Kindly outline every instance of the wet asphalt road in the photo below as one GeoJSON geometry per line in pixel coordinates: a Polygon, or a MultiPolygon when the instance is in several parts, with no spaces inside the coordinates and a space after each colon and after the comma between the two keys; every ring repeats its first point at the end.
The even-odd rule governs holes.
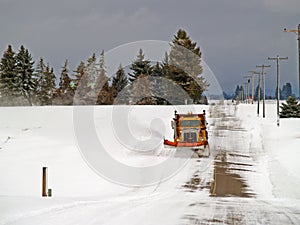
{"type": "Polygon", "coordinates": [[[189,204],[189,212],[184,215],[182,219],[182,224],[284,224],[300,224],[300,201],[296,199],[292,201],[284,199],[264,199],[256,195],[256,190],[251,188],[251,180],[247,177],[259,175],[260,171],[254,166],[257,160],[257,156],[253,157],[252,150],[249,144],[249,133],[238,118],[235,116],[236,106],[232,105],[215,105],[210,108],[211,123],[209,127],[211,155],[210,159],[197,159],[198,168],[190,179],[181,187],[192,194],[195,201],[189,204]],[[212,168],[210,173],[203,173],[201,168],[204,164],[208,167],[212,168]],[[205,190],[209,190],[209,197],[206,198],[199,194],[205,190]],[[202,162],[206,160],[209,161],[209,165],[202,162]]]}

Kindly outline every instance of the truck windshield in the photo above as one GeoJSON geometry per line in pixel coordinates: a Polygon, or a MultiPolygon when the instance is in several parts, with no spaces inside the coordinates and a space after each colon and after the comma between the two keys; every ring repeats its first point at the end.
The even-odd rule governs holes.
{"type": "Polygon", "coordinates": [[[198,120],[184,120],[180,121],[180,126],[183,127],[196,127],[200,126],[200,121],[198,120]]]}

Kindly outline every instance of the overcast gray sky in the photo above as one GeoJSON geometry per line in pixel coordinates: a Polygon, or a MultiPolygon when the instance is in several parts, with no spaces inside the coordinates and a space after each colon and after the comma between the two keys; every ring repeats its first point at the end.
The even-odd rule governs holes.
{"type": "Polygon", "coordinates": [[[17,0],[0,0],[0,50],[2,55],[8,44],[12,44],[16,52],[22,44],[28,48],[37,62],[41,56],[54,67],[56,74],[60,74],[60,68],[66,58],[70,60],[70,69],[75,69],[79,62],[86,59],[94,52],[99,54],[102,49],[106,51],[129,42],[144,40],[157,40],[170,41],[179,28],[184,28],[193,40],[197,42],[203,52],[203,58],[214,73],[225,91],[234,91],[236,85],[244,82],[243,76],[257,65],[262,63],[271,64],[272,68],[267,70],[266,87],[273,94],[275,89],[276,71],[275,61],[268,61],[267,57],[273,57],[277,54],[290,57],[288,61],[281,61],[281,83],[292,82],[293,92],[298,94],[297,36],[292,33],[284,33],[282,28],[296,29],[300,21],[300,0],[188,0],[184,1],[166,0],[108,0],[17,0]]]}

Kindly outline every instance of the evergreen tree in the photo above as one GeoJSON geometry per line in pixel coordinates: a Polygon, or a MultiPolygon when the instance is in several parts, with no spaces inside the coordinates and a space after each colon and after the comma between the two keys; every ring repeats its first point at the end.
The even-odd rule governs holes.
{"type": "Polygon", "coordinates": [[[245,100],[245,93],[244,89],[242,85],[241,86],[237,85],[236,90],[235,88],[234,99],[238,101],[242,101],[245,100]]]}
{"type": "Polygon", "coordinates": [[[172,76],[170,75],[171,71],[171,66],[169,60],[169,56],[167,52],[165,52],[165,55],[162,61],[161,65],[162,73],[162,77],[169,81],[166,83],[165,84],[161,89],[166,97],[168,99],[164,99],[164,103],[162,104],[167,104],[176,103],[180,104],[180,102],[177,102],[178,99],[176,95],[174,95],[174,87],[175,85],[171,82],[176,82],[169,78],[172,76]]]}
{"type": "Polygon", "coordinates": [[[101,71],[102,69],[103,73],[106,73],[107,67],[106,69],[105,60],[104,50],[102,50],[100,54],[99,65],[101,71]]]}
{"type": "Polygon", "coordinates": [[[109,86],[109,82],[108,84],[109,79],[106,75],[106,68],[105,61],[104,50],[101,51],[99,62],[99,75],[97,78],[95,87],[98,92],[97,104],[103,105],[103,104],[107,105],[112,103],[112,91],[110,87],[109,86]]]}
{"type": "Polygon", "coordinates": [[[163,75],[162,67],[160,63],[158,61],[152,68],[151,76],[158,77],[162,77],[163,75]]]}
{"type": "Polygon", "coordinates": [[[73,103],[73,99],[75,90],[73,88],[71,84],[71,80],[72,81],[69,75],[68,62],[68,60],[66,60],[63,66],[62,66],[60,78],[59,85],[58,89],[55,92],[53,98],[53,104],[60,105],[70,105],[73,103]]]}
{"type": "Polygon", "coordinates": [[[245,96],[244,87],[241,85],[239,89],[239,99],[243,101],[245,100],[245,96]]]}
{"type": "Polygon", "coordinates": [[[152,82],[151,83],[151,92],[153,100],[153,104],[162,105],[167,104],[166,100],[163,98],[161,97],[165,95],[164,94],[165,89],[163,79],[162,81],[163,75],[163,70],[161,64],[158,62],[153,66],[151,76],[154,78],[152,82]]]}
{"type": "Polygon", "coordinates": [[[118,96],[118,102],[123,102],[123,103],[128,99],[123,99],[129,96],[128,95],[127,91],[124,89],[128,84],[128,79],[123,68],[121,64],[120,64],[117,71],[115,76],[113,78],[112,82],[113,98],[115,98],[118,96]],[[123,90],[122,96],[119,96],[117,95],[123,90]]]}
{"type": "Polygon", "coordinates": [[[235,94],[234,92],[233,99],[234,99],[238,101],[246,100],[245,99],[245,94],[244,89],[242,85],[240,87],[238,84],[235,90],[235,94]]]}
{"type": "Polygon", "coordinates": [[[129,73],[129,81],[134,84],[131,93],[130,102],[131,102],[135,104],[141,104],[143,105],[148,104],[152,104],[152,100],[150,88],[150,81],[149,83],[148,77],[152,72],[152,67],[149,60],[146,60],[143,52],[142,49],[140,49],[136,59],[131,65],[130,69],[131,69],[132,73],[129,73]]]}
{"type": "Polygon", "coordinates": [[[76,70],[74,71],[72,72],[74,72],[75,82],[76,87],[78,86],[79,82],[83,76],[84,75],[85,65],[85,64],[82,60],[79,65],[78,65],[76,70]]]}
{"type": "Polygon", "coordinates": [[[59,90],[60,94],[66,94],[71,91],[70,82],[71,82],[71,78],[69,77],[68,60],[66,60],[62,68],[61,73],[59,85],[59,90]]]}
{"type": "Polygon", "coordinates": [[[94,54],[93,52],[92,56],[87,59],[87,65],[89,66],[91,64],[95,63],[97,59],[96,56],[95,52],[94,54]]]}
{"type": "Polygon", "coordinates": [[[44,62],[43,58],[40,58],[40,59],[36,67],[35,71],[35,75],[37,83],[36,87],[37,91],[38,92],[40,88],[40,84],[43,78],[46,66],[44,62]]]}
{"type": "Polygon", "coordinates": [[[162,77],[166,78],[170,77],[170,67],[169,60],[169,56],[167,52],[165,52],[165,55],[162,61],[161,66],[162,73],[162,77]]]}
{"type": "Polygon", "coordinates": [[[286,100],[289,96],[292,96],[292,86],[289,82],[284,85],[283,86],[281,94],[281,98],[282,100],[286,100]]]}
{"type": "Polygon", "coordinates": [[[145,59],[145,56],[142,50],[143,49],[140,49],[136,59],[132,64],[130,68],[132,71],[132,73],[129,73],[129,80],[130,82],[134,82],[137,79],[142,75],[146,76],[150,75],[152,71],[152,67],[151,66],[150,61],[145,59]]]}
{"type": "Polygon", "coordinates": [[[1,104],[5,105],[9,105],[13,103],[13,99],[15,96],[14,90],[15,88],[15,79],[16,73],[15,69],[16,65],[15,53],[13,52],[11,44],[10,46],[9,44],[7,49],[4,53],[0,63],[0,88],[1,104]]]}
{"type": "Polygon", "coordinates": [[[34,62],[27,48],[26,50],[23,45],[22,45],[17,55],[16,56],[16,77],[15,75],[16,94],[22,97],[27,100],[29,105],[32,105],[32,101],[34,96],[35,96],[36,84],[36,79],[34,76],[34,66],[33,68],[34,62]]]}
{"type": "Polygon", "coordinates": [[[236,100],[240,100],[239,97],[240,88],[238,84],[235,90],[234,99],[236,100]]]}
{"type": "Polygon", "coordinates": [[[141,105],[150,105],[154,104],[151,91],[151,79],[148,78],[150,77],[144,74],[141,74],[138,79],[134,82],[132,90],[130,94],[131,94],[130,100],[132,104],[141,105]]]}
{"type": "Polygon", "coordinates": [[[43,75],[43,76],[39,83],[40,88],[39,91],[38,96],[42,105],[51,105],[52,103],[52,101],[53,95],[56,89],[56,87],[55,83],[56,77],[54,73],[53,68],[50,68],[49,64],[44,68],[43,75]]]}
{"type": "Polygon", "coordinates": [[[94,53],[93,52],[92,56],[87,59],[87,63],[82,62],[78,65],[75,76],[76,96],[76,98],[74,104],[86,105],[87,104],[95,104],[97,100],[97,97],[95,92],[94,92],[97,76],[98,78],[99,69],[97,66],[96,58],[96,54],[94,53]]]}
{"type": "Polygon", "coordinates": [[[300,118],[300,105],[296,99],[295,97],[291,96],[287,99],[286,103],[282,103],[282,106],[280,106],[281,109],[280,114],[280,118],[300,118]]]}
{"type": "Polygon", "coordinates": [[[172,42],[170,55],[169,56],[169,70],[168,79],[172,79],[186,91],[195,103],[197,103],[201,100],[201,96],[208,86],[208,84],[201,75],[203,70],[201,64],[201,52],[196,42],[192,42],[190,38],[184,30],[179,29],[172,42]]]}
{"type": "Polygon", "coordinates": [[[84,98],[85,94],[85,90],[87,87],[88,80],[86,76],[84,76],[86,68],[85,63],[82,61],[81,61],[74,72],[74,78],[75,76],[74,82],[75,86],[74,88],[76,91],[76,104],[83,104],[83,103],[80,99],[84,98]]]}
{"type": "Polygon", "coordinates": [[[90,91],[91,89],[92,91],[95,87],[96,83],[99,73],[99,68],[98,68],[96,60],[96,56],[94,52],[91,57],[87,59],[87,67],[86,65],[84,73],[87,79],[87,85],[88,89],[87,90],[87,94],[91,94],[90,91]]]}
{"type": "MultiPolygon", "coordinates": [[[[40,58],[40,59],[37,65],[35,70],[36,84],[36,88],[35,93],[38,99],[39,98],[41,101],[42,93],[42,88],[44,80],[45,74],[46,65],[45,64],[43,58],[40,58]]],[[[42,102],[39,103],[42,104],[42,102]]]]}

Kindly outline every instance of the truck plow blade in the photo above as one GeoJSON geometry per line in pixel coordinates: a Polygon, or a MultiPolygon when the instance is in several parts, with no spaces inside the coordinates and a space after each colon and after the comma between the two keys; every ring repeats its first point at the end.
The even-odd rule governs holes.
{"type": "Polygon", "coordinates": [[[204,146],[208,145],[208,141],[194,142],[176,142],[170,141],[166,139],[164,139],[164,145],[167,145],[177,147],[189,147],[204,146]]]}

